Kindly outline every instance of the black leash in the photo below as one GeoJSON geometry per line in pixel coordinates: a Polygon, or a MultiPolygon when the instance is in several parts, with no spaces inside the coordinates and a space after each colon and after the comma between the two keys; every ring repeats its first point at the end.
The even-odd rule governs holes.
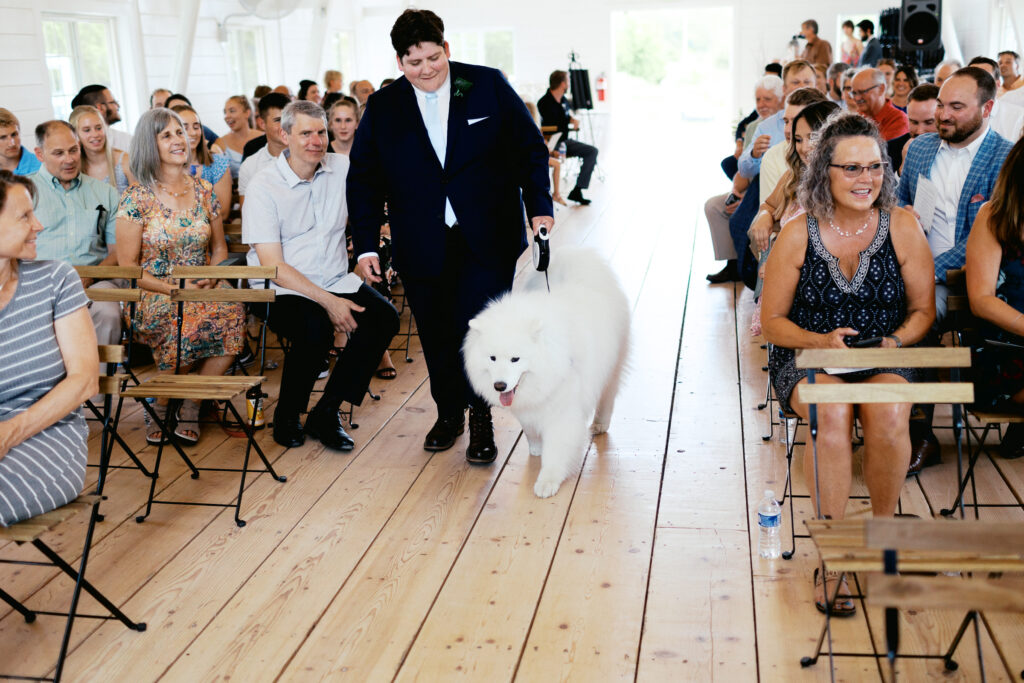
{"type": "Polygon", "coordinates": [[[548,228],[542,225],[534,237],[532,253],[534,265],[537,271],[543,272],[545,276],[545,280],[548,292],[550,293],[550,287],[547,270],[550,262],[550,245],[548,228]]]}

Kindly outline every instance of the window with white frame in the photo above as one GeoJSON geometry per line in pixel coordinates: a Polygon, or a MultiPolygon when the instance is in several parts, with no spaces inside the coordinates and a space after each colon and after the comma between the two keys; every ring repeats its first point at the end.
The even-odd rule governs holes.
{"type": "Polygon", "coordinates": [[[447,37],[452,51],[452,58],[457,61],[483,65],[502,70],[513,81],[515,77],[515,66],[514,31],[509,29],[486,29],[450,32],[447,37]]]}
{"type": "Polygon", "coordinates": [[[123,92],[121,85],[117,59],[114,22],[112,18],[85,17],[43,14],[42,23],[47,70],[50,83],[52,105],[55,117],[65,119],[70,115],[72,99],[82,87],[92,84],[102,84],[108,86],[116,97],[123,92]]]}
{"type": "Polygon", "coordinates": [[[263,28],[258,26],[240,26],[227,29],[227,50],[229,70],[229,78],[232,94],[240,94],[251,97],[256,86],[266,82],[267,75],[263,28]]]}

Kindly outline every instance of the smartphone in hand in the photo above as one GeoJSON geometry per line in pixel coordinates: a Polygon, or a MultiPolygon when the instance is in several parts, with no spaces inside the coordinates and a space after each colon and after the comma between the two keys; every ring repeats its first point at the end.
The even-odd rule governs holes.
{"type": "Polygon", "coordinates": [[[863,338],[859,337],[854,339],[850,342],[850,346],[854,348],[867,348],[880,346],[884,337],[873,337],[863,338]]]}

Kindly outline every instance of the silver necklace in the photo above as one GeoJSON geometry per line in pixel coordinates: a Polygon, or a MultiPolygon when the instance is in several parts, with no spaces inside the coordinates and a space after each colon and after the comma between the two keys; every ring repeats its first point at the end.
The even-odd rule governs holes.
{"type": "Polygon", "coordinates": [[[847,238],[861,235],[866,231],[873,218],[874,212],[873,207],[869,212],[868,216],[863,225],[855,231],[846,231],[837,226],[831,218],[829,222],[831,228],[841,236],[847,238]]]}

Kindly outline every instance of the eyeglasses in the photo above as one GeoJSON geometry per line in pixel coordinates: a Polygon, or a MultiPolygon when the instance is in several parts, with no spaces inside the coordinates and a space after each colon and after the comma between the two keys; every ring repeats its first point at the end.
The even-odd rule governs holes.
{"type": "Polygon", "coordinates": [[[877,162],[869,165],[849,164],[829,164],[830,167],[842,169],[844,176],[849,179],[857,179],[866,170],[870,176],[877,177],[882,175],[888,162],[877,162]]]}
{"type": "Polygon", "coordinates": [[[852,95],[857,98],[859,98],[863,96],[872,90],[878,87],[881,87],[881,84],[876,84],[866,89],[860,90],[852,90],[852,95]]]}

